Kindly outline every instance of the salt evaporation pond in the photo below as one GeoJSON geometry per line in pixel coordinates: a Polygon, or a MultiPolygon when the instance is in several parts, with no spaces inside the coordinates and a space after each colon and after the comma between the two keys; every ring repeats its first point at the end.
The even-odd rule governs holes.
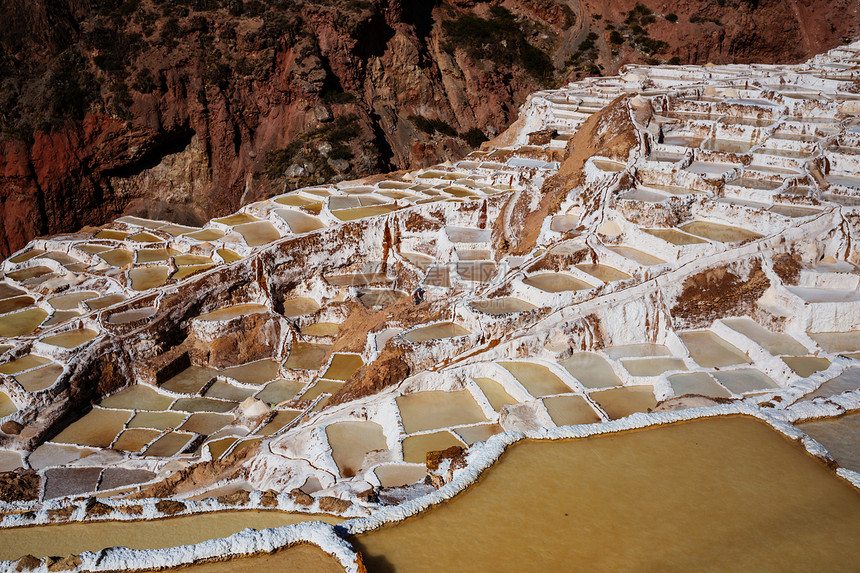
{"type": "Polygon", "coordinates": [[[446,392],[442,391],[423,391],[396,397],[396,401],[401,414],[405,431],[410,433],[453,426],[487,421],[471,394],[467,391],[446,392]]]}
{"type": "Polygon", "coordinates": [[[532,396],[540,397],[571,392],[573,390],[546,366],[529,362],[500,362],[499,365],[509,371],[532,396]]]}
{"type": "Polygon", "coordinates": [[[42,323],[48,315],[46,311],[40,308],[35,308],[11,314],[0,316],[0,337],[13,337],[27,335],[33,333],[42,323]]]}
{"type": "Polygon", "coordinates": [[[798,427],[824,446],[840,466],[855,471],[860,471],[860,432],[860,413],[854,413],[824,420],[819,420],[798,424],[798,427]]]}
{"type": "Polygon", "coordinates": [[[763,423],[747,417],[709,419],[625,433],[549,443],[528,441],[512,446],[478,483],[450,501],[414,517],[352,538],[369,571],[541,571],[700,570],[705,563],[712,570],[853,570],[860,557],[854,533],[860,528],[860,494],[821,463],[763,423]],[[775,524],[792,535],[774,535],[775,524]]]}
{"type": "Polygon", "coordinates": [[[472,334],[467,329],[457,324],[449,322],[445,322],[415,329],[403,334],[403,337],[410,342],[417,343],[462,336],[472,334]]]}
{"type": "Polygon", "coordinates": [[[182,567],[177,569],[166,569],[163,571],[179,571],[191,573],[221,573],[227,568],[232,573],[242,573],[281,572],[288,571],[322,573],[343,573],[344,569],[336,559],[313,544],[301,543],[274,553],[263,553],[244,559],[233,559],[229,561],[229,566],[220,560],[207,563],[199,563],[182,567]]]}
{"type": "Polygon", "coordinates": [[[578,352],[566,359],[558,362],[585,387],[592,388],[603,388],[617,386],[621,385],[621,381],[615,373],[609,363],[598,354],[589,352],[578,352]]]}
{"type": "Polygon", "coordinates": [[[240,510],[208,513],[152,520],[144,520],[128,522],[114,521],[99,521],[0,529],[0,559],[6,560],[15,559],[28,554],[40,557],[59,555],[79,554],[85,551],[96,551],[110,547],[121,546],[136,549],[156,549],[195,543],[228,536],[250,527],[257,529],[276,527],[309,521],[322,521],[332,524],[341,523],[343,519],[327,515],[297,514],[275,511],[240,510]]]}
{"type": "Polygon", "coordinates": [[[365,456],[372,451],[388,449],[382,427],[374,422],[346,421],[331,424],[325,428],[327,438],[332,450],[332,454],[341,476],[347,477],[355,476],[362,467],[365,456]]]}
{"type": "Polygon", "coordinates": [[[524,278],[523,283],[549,293],[557,293],[570,291],[587,290],[595,287],[592,285],[571,276],[565,274],[551,273],[543,273],[524,278]]]}
{"type": "Polygon", "coordinates": [[[708,329],[703,331],[690,331],[677,333],[679,337],[689,350],[691,358],[702,367],[721,367],[739,364],[745,364],[750,362],[749,358],[744,353],[708,329]]]}

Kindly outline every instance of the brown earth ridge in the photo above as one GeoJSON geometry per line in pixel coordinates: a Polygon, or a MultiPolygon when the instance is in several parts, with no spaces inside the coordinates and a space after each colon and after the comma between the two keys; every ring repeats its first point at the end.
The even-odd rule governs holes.
{"type": "Polygon", "coordinates": [[[242,204],[282,189],[429,165],[463,155],[470,147],[508,127],[529,92],[589,73],[612,73],[628,62],[798,62],[854,37],[860,17],[847,0],[644,0],[648,10],[636,9],[634,0],[533,0],[422,2],[395,0],[287,2],[283,0],[9,0],[0,9],[0,256],[7,256],[35,236],[67,232],[129,214],[195,224],[235,210],[242,204]]]}

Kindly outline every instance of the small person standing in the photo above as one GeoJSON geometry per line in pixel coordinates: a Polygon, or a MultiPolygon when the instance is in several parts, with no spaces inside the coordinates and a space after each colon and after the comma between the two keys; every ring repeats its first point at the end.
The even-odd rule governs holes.
{"type": "Polygon", "coordinates": [[[412,294],[414,304],[417,305],[421,304],[424,300],[424,289],[419,286],[412,294]]]}

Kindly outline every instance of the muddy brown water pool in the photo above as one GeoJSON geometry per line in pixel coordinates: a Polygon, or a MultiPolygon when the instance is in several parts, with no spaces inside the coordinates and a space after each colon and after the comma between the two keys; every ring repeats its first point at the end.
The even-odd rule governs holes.
{"type": "Polygon", "coordinates": [[[764,571],[853,570],[860,556],[854,533],[860,526],[860,494],[813,457],[760,421],[745,416],[705,420],[576,440],[549,442],[523,442],[510,448],[477,484],[445,504],[438,505],[420,515],[352,538],[370,572],[457,571],[710,571],[747,570],[764,571]]]}
{"type": "Polygon", "coordinates": [[[27,554],[37,556],[78,554],[87,551],[96,551],[107,547],[122,546],[138,549],[151,549],[198,543],[206,540],[229,536],[248,527],[261,529],[318,520],[333,524],[341,523],[342,519],[333,516],[305,514],[294,514],[276,511],[245,510],[208,513],[146,521],[120,522],[115,521],[66,524],[0,529],[0,559],[14,559],[27,554]]]}

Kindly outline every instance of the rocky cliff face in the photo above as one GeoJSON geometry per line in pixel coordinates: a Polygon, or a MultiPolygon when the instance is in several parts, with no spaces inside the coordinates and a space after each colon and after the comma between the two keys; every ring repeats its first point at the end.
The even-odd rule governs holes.
{"type": "Polygon", "coordinates": [[[16,250],[36,235],[59,233],[102,223],[123,213],[197,223],[283,188],[354,178],[385,170],[416,167],[456,157],[508,126],[528,93],[582,74],[614,72],[620,64],[642,60],[689,62],[797,61],[837,44],[855,31],[859,18],[848,3],[829,0],[714,0],[646,0],[647,7],[628,0],[506,0],[502,3],[461,0],[442,3],[389,0],[346,1],[223,0],[7,0],[0,9],[0,256],[16,250]]]}

